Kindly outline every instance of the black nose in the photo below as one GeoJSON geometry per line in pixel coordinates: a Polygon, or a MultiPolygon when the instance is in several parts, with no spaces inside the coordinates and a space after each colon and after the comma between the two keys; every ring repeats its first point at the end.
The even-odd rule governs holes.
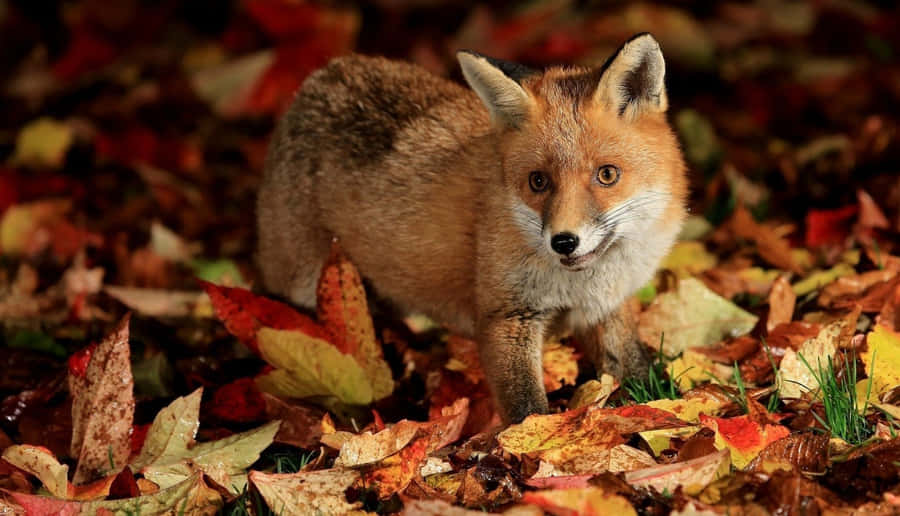
{"type": "Polygon", "coordinates": [[[571,233],[565,232],[554,235],[551,239],[551,247],[556,252],[563,255],[568,255],[574,252],[578,246],[579,240],[577,236],[571,233]]]}

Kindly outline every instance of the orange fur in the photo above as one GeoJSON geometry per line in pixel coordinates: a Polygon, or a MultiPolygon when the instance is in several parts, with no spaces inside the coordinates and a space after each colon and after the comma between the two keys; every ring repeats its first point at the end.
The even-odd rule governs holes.
{"type": "Polygon", "coordinates": [[[473,54],[460,54],[463,71],[476,93],[407,64],[357,56],[340,58],[308,78],[274,136],[258,201],[259,263],[266,288],[304,306],[313,306],[315,279],[335,237],[378,295],[405,311],[423,312],[461,334],[478,339],[484,369],[508,422],[548,408],[541,381],[540,346],[550,328],[573,330],[598,368],[621,376],[646,374],[646,355],[634,337],[633,308],[622,302],[649,279],[674,240],[685,214],[686,178],[680,148],[666,120],[661,55],[653,38],[644,35],[629,41],[603,69],[558,68],[532,73],[473,54]],[[578,235],[582,246],[564,258],[552,249],[550,239],[562,231],[578,235]],[[598,166],[615,165],[622,173],[614,186],[597,183],[598,166]],[[529,185],[529,175],[538,169],[551,181],[548,190],[536,194],[529,185]]]}

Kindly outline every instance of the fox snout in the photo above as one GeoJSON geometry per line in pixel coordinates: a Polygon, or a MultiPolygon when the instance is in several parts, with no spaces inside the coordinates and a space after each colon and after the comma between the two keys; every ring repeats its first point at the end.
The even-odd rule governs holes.
{"type": "Polygon", "coordinates": [[[570,232],[561,232],[551,236],[550,243],[552,250],[561,255],[567,256],[575,252],[579,245],[580,241],[579,236],[570,232]]]}

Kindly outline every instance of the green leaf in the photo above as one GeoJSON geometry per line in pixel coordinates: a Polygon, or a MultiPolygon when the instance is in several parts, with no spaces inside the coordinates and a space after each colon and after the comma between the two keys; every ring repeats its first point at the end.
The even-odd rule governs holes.
{"type": "Polygon", "coordinates": [[[133,471],[137,471],[148,465],[158,463],[166,463],[179,460],[189,455],[188,447],[193,441],[199,426],[199,412],[202,395],[202,387],[187,396],[177,398],[157,414],[149,430],[139,455],[130,465],[133,471]]]}
{"type": "Polygon", "coordinates": [[[272,443],[280,425],[280,421],[273,421],[258,428],[214,441],[197,444],[188,450],[178,461],[165,464],[158,460],[154,463],[141,469],[144,476],[162,487],[168,487],[192,475],[195,469],[199,469],[219,485],[229,489],[238,494],[242,491],[247,481],[246,469],[258,459],[262,451],[272,443]]]}
{"type": "Polygon", "coordinates": [[[638,330],[641,340],[656,348],[665,336],[665,354],[672,356],[679,354],[689,347],[709,347],[728,337],[735,337],[748,333],[755,325],[758,318],[711,291],[699,280],[692,278],[686,278],[679,281],[677,289],[658,295],[645,312],[641,314],[638,330]]]}
{"type": "Polygon", "coordinates": [[[195,259],[189,262],[190,266],[197,277],[203,280],[219,285],[225,285],[235,287],[246,286],[246,283],[238,267],[232,260],[226,259],[211,260],[195,259]]]}

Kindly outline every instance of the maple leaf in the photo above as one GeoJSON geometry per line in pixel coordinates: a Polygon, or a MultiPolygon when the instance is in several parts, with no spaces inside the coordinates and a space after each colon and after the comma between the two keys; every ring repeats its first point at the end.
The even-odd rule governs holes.
{"type": "Polygon", "coordinates": [[[657,348],[662,344],[666,354],[675,355],[692,346],[712,346],[724,338],[740,336],[750,331],[755,325],[758,318],[719,296],[710,290],[700,281],[694,278],[686,278],[679,281],[677,289],[658,295],[651,304],[640,316],[638,331],[641,340],[651,346],[657,348]]]}
{"type": "Polygon", "coordinates": [[[718,418],[710,416],[700,415],[700,423],[716,432],[715,445],[718,450],[730,450],[732,464],[738,469],[742,469],[748,464],[769,444],[790,434],[790,429],[781,425],[762,423],[755,420],[749,415],[745,415],[732,418],[718,418]]]}
{"type": "Polygon", "coordinates": [[[713,481],[727,475],[730,471],[731,462],[729,453],[726,449],[721,451],[687,461],[670,464],[666,464],[625,473],[625,480],[632,485],[653,487],[659,492],[674,492],[680,487],[688,494],[697,494],[713,481]]]}
{"type": "Polygon", "coordinates": [[[275,514],[304,516],[311,514],[319,514],[323,516],[342,516],[360,507],[360,502],[348,502],[344,492],[359,478],[359,473],[352,469],[335,468],[318,471],[304,471],[288,474],[269,474],[258,471],[250,472],[249,480],[259,491],[268,506],[275,514]]]}
{"type": "Polygon", "coordinates": [[[274,421],[258,428],[213,441],[198,443],[176,456],[163,456],[145,466],[140,470],[144,477],[163,488],[168,487],[182,481],[193,474],[196,469],[201,471],[223,488],[239,494],[247,483],[246,469],[258,459],[261,452],[272,443],[280,422],[274,421]]]}
{"type": "Polygon", "coordinates": [[[130,363],[129,326],[130,315],[126,315],[117,326],[92,352],[83,377],[69,373],[69,389],[73,397],[72,408],[73,432],[71,446],[71,455],[78,458],[78,464],[72,481],[77,484],[103,477],[110,471],[115,471],[124,467],[130,453],[130,439],[134,410],[133,380],[130,363]]]}
{"type": "Polygon", "coordinates": [[[189,395],[177,398],[157,414],[149,429],[139,454],[130,464],[131,470],[138,471],[145,466],[154,463],[165,463],[173,460],[177,460],[184,456],[193,440],[199,427],[199,413],[202,394],[202,388],[196,390],[189,395]]]}
{"type": "Polygon", "coordinates": [[[58,498],[73,500],[90,500],[106,498],[109,494],[111,487],[117,476],[116,474],[101,478],[92,483],[76,486],[70,483],[67,478],[68,466],[61,464],[48,449],[39,446],[23,445],[13,445],[4,450],[2,458],[11,464],[33,475],[40,480],[50,494],[58,498]]]}
{"type": "Polygon", "coordinates": [[[243,288],[219,286],[202,280],[197,280],[209,296],[217,317],[223,322],[227,330],[238,338],[254,351],[259,352],[256,336],[257,332],[263,327],[286,330],[301,330],[311,337],[323,339],[328,336],[323,329],[307,316],[298,312],[286,304],[256,295],[243,288]]]}

